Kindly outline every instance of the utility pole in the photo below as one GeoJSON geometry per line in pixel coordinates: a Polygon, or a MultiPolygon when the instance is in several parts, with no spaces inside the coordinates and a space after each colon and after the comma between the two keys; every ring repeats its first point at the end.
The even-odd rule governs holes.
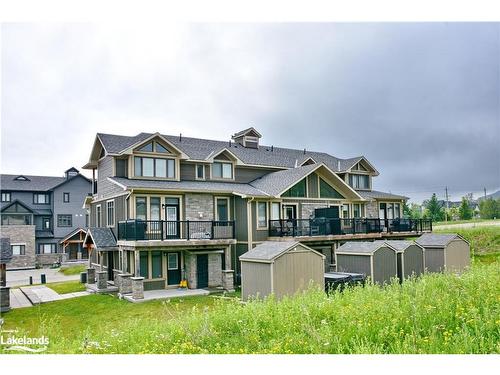
{"type": "Polygon", "coordinates": [[[486,187],[484,187],[484,198],[486,199],[487,194],[486,189],[486,187]]]}
{"type": "Polygon", "coordinates": [[[446,185],[445,189],[446,203],[445,223],[446,222],[449,220],[447,220],[448,216],[449,208],[449,204],[448,189],[446,185]]]}

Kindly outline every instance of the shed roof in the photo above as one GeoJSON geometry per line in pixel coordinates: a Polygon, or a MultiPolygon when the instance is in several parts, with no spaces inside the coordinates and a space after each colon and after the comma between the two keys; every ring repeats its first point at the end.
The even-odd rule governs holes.
{"type": "Polygon", "coordinates": [[[409,246],[414,245],[414,242],[405,240],[386,240],[385,243],[397,250],[399,252],[403,251],[409,247],[409,246]]]}
{"type": "Polygon", "coordinates": [[[415,242],[420,245],[426,247],[444,247],[449,244],[452,240],[457,239],[466,240],[458,234],[443,234],[429,233],[425,233],[417,239],[415,242]]]}
{"type": "Polygon", "coordinates": [[[339,247],[339,248],[334,252],[338,254],[343,253],[366,253],[367,256],[373,253],[377,250],[382,247],[387,247],[385,241],[378,240],[373,242],[369,241],[353,241],[347,242],[339,247]]]}
{"type": "Polygon", "coordinates": [[[239,257],[240,261],[248,261],[267,262],[271,262],[289,250],[298,246],[300,246],[313,252],[323,257],[323,255],[297,241],[265,241],[251,250],[245,253],[239,257]]]}

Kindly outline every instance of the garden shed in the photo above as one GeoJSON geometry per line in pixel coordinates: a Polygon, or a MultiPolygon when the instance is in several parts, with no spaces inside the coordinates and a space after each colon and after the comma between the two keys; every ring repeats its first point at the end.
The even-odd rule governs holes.
{"type": "Polygon", "coordinates": [[[241,279],[242,299],[246,300],[250,297],[256,297],[263,298],[273,293],[278,300],[286,295],[291,295],[308,288],[311,282],[324,288],[324,255],[296,241],[266,241],[240,256],[241,266],[241,279]]]}
{"type": "Polygon", "coordinates": [[[444,234],[426,233],[414,241],[425,249],[425,266],[428,272],[441,272],[445,270],[460,272],[470,265],[470,245],[464,238],[457,234],[444,234]]]}
{"type": "Polygon", "coordinates": [[[344,244],[337,249],[335,253],[336,257],[337,271],[343,272],[360,273],[370,277],[373,282],[381,284],[385,283],[389,283],[391,278],[397,277],[397,251],[392,247],[388,245],[383,241],[366,242],[366,241],[361,242],[351,241],[344,244]]]}
{"type": "Polygon", "coordinates": [[[398,277],[402,283],[404,278],[407,278],[413,275],[419,276],[425,272],[425,260],[424,256],[425,252],[421,246],[413,242],[404,240],[387,240],[386,243],[397,251],[398,277]]]}

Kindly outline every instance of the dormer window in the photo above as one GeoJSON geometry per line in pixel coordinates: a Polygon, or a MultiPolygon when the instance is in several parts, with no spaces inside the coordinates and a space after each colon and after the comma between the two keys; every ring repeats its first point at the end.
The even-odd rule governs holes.
{"type": "Polygon", "coordinates": [[[155,141],[152,141],[148,143],[137,149],[137,151],[142,152],[148,152],[167,153],[171,153],[168,149],[161,144],[155,141]]]}
{"type": "Polygon", "coordinates": [[[150,142],[138,149],[138,151],[145,152],[153,152],[153,142],[150,142]]]}
{"type": "Polygon", "coordinates": [[[232,139],[246,148],[251,148],[258,149],[259,145],[259,139],[262,137],[260,133],[256,131],[253,127],[246,129],[237,133],[232,136],[232,139]]]}
{"type": "Polygon", "coordinates": [[[214,162],[212,166],[212,178],[217,179],[232,179],[233,177],[233,167],[232,163],[222,162],[214,162]]]}
{"type": "Polygon", "coordinates": [[[134,159],[135,177],[147,177],[166,178],[171,179],[175,178],[175,159],[165,159],[157,158],[143,157],[136,156],[134,159]]]}
{"type": "Polygon", "coordinates": [[[16,181],[31,181],[26,177],[21,175],[15,178],[13,179],[16,181]]]}

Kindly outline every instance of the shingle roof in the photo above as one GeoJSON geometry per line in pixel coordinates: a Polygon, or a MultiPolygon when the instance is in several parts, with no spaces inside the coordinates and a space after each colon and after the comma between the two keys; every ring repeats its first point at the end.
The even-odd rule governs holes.
{"type": "Polygon", "coordinates": [[[357,191],[363,198],[368,199],[393,199],[406,200],[410,198],[405,196],[399,195],[374,190],[370,191],[363,191],[359,190],[361,191],[357,191]]]}
{"type": "Polygon", "coordinates": [[[426,246],[431,247],[443,247],[447,245],[451,241],[457,238],[463,239],[457,234],[444,234],[426,233],[419,237],[415,242],[424,247],[426,246]]]}
{"type": "Polygon", "coordinates": [[[3,190],[32,191],[46,191],[51,189],[65,181],[67,181],[65,177],[37,176],[27,175],[23,175],[30,180],[28,181],[19,181],[14,179],[20,175],[5,174],[1,174],[1,184],[0,188],[3,190]]]}
{"type": "Polygon", "coordinates": [[[116,247],[117,245],[116,239],[111,229],[109,228],[93,227],[95,228],[88,228],[86,237],[85,238],[85,242],[87,242],[87,237],[90,236],[95,246],[98,250],[103,249],[116,247]]]}
{"type": "Polygon", "coordinates": [[[159,189],[177,191],[210,192],[215,192],[235,194],[248,196],[267,197],[268,195],[264,192],[249,184],[224,182],[200,181],[163,181],[147,180],[131,179],[115,177],[108,177],[109,180],[124,186],[128,189],[136,189],[140,188],[147,189],[159,189]]]}
{"type": "MultiPolygon", "coordinates": [[[[232,141],[230,146],[229,142],[196,138],[167,135],[161,135],[188,156],[191,160],[206,160],[209,156],[217,153],[226,148],[238,157],[244,164],[276,167],[281,168],[294,168],[299,162],[311,157],[318,163],[323,163],[335,172],[347,170],[363,157],[359,157],[346,159],[340,159],[323,152],[306,151],[304,155],[304,150],[275,147],[261,145],[257,149],[251,148],[246,148],[232,141]]],[[[98,133],[98,136],[107,152],[113,154],[117,154],[138,142],[145,140],[155,134],[152,133],[141,133],[135,136],[126,136],[98,133]]]]}
{"type": "Polygon", "coordinates": [[[242,255],[239,257],[240,261],[243,260],[270,261],[274,259],[285,252],[293,247],[300,245],[299,241],[265,241],[242,255]]]}
{"type": "Polygon", "coordinates": [[[291,169],[283,170],[267,174],[260,178],[255,180],[250,183],[252,186],[273,196],[277,196],[290,186],[299,181],[309,174],[313,170],[318,168],[318,164],[312,164],[291,169]]]}
{"type": "Polygon", "coordinates": [[[414,244],[412,241],[402,240],[385,240],[385,244],[386,243],[392,247],[399,251],[403,251],[410,246],[414,244]]]}
{"type": "Polygon", "coordinates": [[[334,253],[365,253],[370,254],[382,247],[386,247],[385,241],[378,240],[373,242],[365,241],[353,241],[347,242],[339,247],[334,253]]]}

